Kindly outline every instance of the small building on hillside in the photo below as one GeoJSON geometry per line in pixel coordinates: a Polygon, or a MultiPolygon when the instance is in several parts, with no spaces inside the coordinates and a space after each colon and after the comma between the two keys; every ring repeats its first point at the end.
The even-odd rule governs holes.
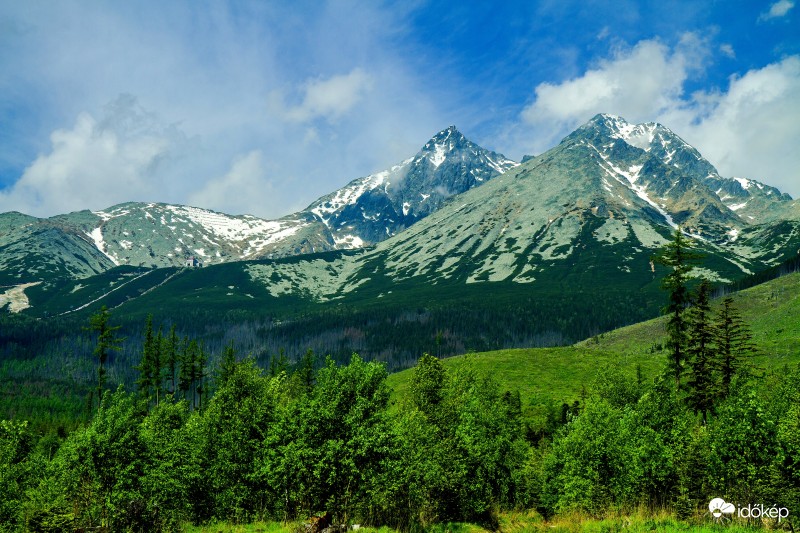
{"type": "Polygon", "coordinates": [[[186,260],[184,266],[190,268],[201,268],[203,265],[201,261],[195,256],[189,256],[186,260]]]}

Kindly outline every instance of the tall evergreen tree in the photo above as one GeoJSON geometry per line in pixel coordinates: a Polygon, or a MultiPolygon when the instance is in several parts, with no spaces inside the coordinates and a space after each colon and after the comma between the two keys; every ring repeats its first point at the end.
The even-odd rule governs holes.
{"type": "Polygon", "coordinates": [[[660,252],[653,257],[653,261],[670,269],[662,281],[662,286],[669,294],[669,300],[665,310],[669,317],[667,325],[668,339],[666,345],[668,349],[668,367],[674,378],[676,390],[680,390],[681,382],[681,377],[684,372],[685,367],[687,336],[687,326],[685,312],[691,300],[688,285],[689,275],[697,261],[703,256],[699,253],[692,251],[692,244],[683,234],[680,228],[676,228],[672,241],[668,242],[660,252]]]}
{"type": "Polygon", "coordinates": [[[702,415],[703,425],[707,419],[707,413],[712,409],[715,396],[716,382],[714,368],[714,332],[709,297],[711,288],[709,282],[704,279],[698,287],[694,304],[689,310],[687,319],[689,331],[686,351],[689,374],[688,383],[688,403],[694,410],[702,415]]]}
{"type": "Polygon", "coordinates": [[[140,374],[137,384],[140,392],[144,398],[150,399],[154,376],[158,374],[155,365],[155,338],[153,334],[152,321],[152,315],[148,315],[146,320],[141,362],[136,368],[140,374]]]}
{"type": "Polygon", "coordinates": [[[156,405],[159,405],[162,390],[164,357],[163,356],[164,340],[162,328],[160,325],[155,339],[153,348],[152,361],[153,374],[151,383],[155,394],[156,405]]]}
{"type": "Polygon", "coordinates": [[[193,382],[195,359],[198,346],[195,340],[190,341],[188,337],[184,337],[181,345],[181,349],[178,358],[179,367],[178,374],[178,388],[185,399],[191,403],[192,397],[189,396],[189,392],[193,390],[193,382]]]}
{"type": "Polygon", "coordinates": [[[225,347],[222,358],[218,366],[216,374],[216,388],[219,389],[225,385],[233,374],[237,363],[236,351],[232,342],[225,347]]]}
{"type": "Polygon", "coordinates": [[[271,377],[275,377],[282,372],[288,372],[289,368],[289,363],[283,348],[279,348],[279,353],[277,357],[273,355],[270,359],[270,365],[269,372],[271,377]]]}
{"type": "Polygon", "coordinates": [[[166,392],[174,396],[177,391],[176,385],[179,360],[179,342],[174,323],[170,329],[169,336],[163,339],[162,358],[164,361],[163,365],[164,367],[165,379],[169,384],[166,392]]]}
{"type": "Polygon", "coordinates": [[[88,329],[97,333],[97,343],[93,353],[98,358],[98,382],[96,391],[98,400],[98,408],[103,396],[103,392],[105,388],[106,378],[107,372],[105,366],[109,353],[120,349],[119,343],[125,339],[116,336],[116,331],[120,329],[120,326],[113,326],[109,325],[110,313],[104,304],[99,312],[90,317],[90,325],[88,329]]]}
{"type": "Polygon", "coordinates": [[[207,375],[206,370],[206,365],[208,361],[208,355],[202,344],[198,344],[198,348],[192,370],[192,375],[194,387],[194,390],[197,396],[198,403],[197,407],[202,410],[203,406],[203,401],[204,395],[208,392],[205,386],[205,379],[207,375]]]}
{"type": "Polygon", "coordinates": [[[293,376],[294,381],[300,393],[306,394],[311,392],[314,384],[315,364],[315,356],[313,350],[308,349],[299,362],[293,376]]]}
{"type": "Polygon", "coordinates": [[[730,386],[734,376],[744,364],[744,359],[753,356],[756,349],[752,341],[752,334],[734,306],[732,297],[726,297],[717,315],[714,327],[714,339],[717,350],[716,360],[720,375],[720,383],[718,394],[721,398],[726,398],[730,392],[730,386]]]}

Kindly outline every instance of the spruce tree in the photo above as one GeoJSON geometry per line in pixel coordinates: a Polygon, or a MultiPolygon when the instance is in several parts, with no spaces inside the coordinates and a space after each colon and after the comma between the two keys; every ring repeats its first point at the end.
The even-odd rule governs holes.
{"type": "Polygon", "coordinates": [[[669,294],[669,300],[664,312],[669,315],[667,326],[668,339],[666,343],[668,350],[668,367],[674,378],[676,390],[680,389],[682,376],[685,367],[687,334],[688,330],[685,315],[686,309],[690,303],[690,292],[688,287],[689,275],[695,264],[703,255],[692,251],[692,244],[683,234],[680,228],[676,228],[672,241],[668,242],[664,247],[652,260],[657,263],[670,269],[662,281],[662,286],[669,294]]]}
{"type": "Polygon", "coordinates": [[[233,374],[237,363],[236,352],[232,342],[226,346],[221,360],[218,367],[216,378],[216,388],[219,389],[225,385],[233,374]]]}
{"type": "Polygon", "coordinates": [[[712,409],[715,396],[716,382],[714,368],[714,332],[709,297],[711,288],[708,281],[704,279],[698,287],[693,307],[689,308],[687,320],[689,331],[686,351],[689,374],[688,381],[688,402],[694,411],[701,414],[704,426],[707,419],[707,413],[712,409]]]}
{"type": "Polygon", "coordinates": [[[164,339],[162,352],[163,354],[165,377],[166,381],[169,382],[169,387],[166,392],[174,397],[177,391],[176,384],[179,359],[179,343],[174,323],[170,329],[169,336],[164,339]]]}
{"type": "Polygon", "coordinates": [[[179,366],[178,375],[178,388],[186,400],[191,400],[188,393],[193,390],[193,381],[195,353],[197,350],[197,344],[195,340],[190,341],[188,337],[184,337],[178,359],[179,366]]]}
{"type": "Polygon", "coordinates": [[[105,304],[97,314],[91,316],[89,330],[97,333],[97,343],[93,353],[98,357],[98,382],[96,391],[98,400],[98,409],[100,405],[105,387],[107,373],[105,366],[109,353],[120,349],[119,343],[125,339],[117,337],[115,333],[121,327],[109,325],[110,314],[105,304]]]}
{"type": "Polygon", "coordinates": [[[752,334],[734,306],[732,297],[726,297],[717,315],[714,327],[714,339],[717,351],[716,359],[720,377],[720,382],[717,394],[721,398],[727,397],[730,392],[730,386],[734,377],[744,364],[744,359],[753,356],[756,350],[755,346],[752,342],[752,334]]]}
{"type": "Polygon", "coordinates": [[[204,395],[207,391],[205,387],[206,369],[206,365],[208,360],[208,356],[202,344],[197,344],[197,350],[192,369],[192,380],[198,401],[197,408],[202,409],[203,405],[203,399],[204,395]]]}
{"type": "Polygon", "coordinates": [[[313,350],[308,349],[299,363],[297,368],[292,376],[297,376],[296,380],[301,392],[304,393],[309,393],[312,391],[314,383],[315,363],[315,356],[313,350]]]}
{"type": "Polygon", "coordinates": [[[153,345],[152,362],[152,367],[153,371],[151,384],[155,394],[156,406],[159,405],[162,389],[163,378],[162,374],[164,362],[163,354],[164,342],[162,327],[160,326],[153,345]]]}
{"type": "Polygon", "coordinates": [[[140,374],[137,384],[141,395],[149,401],[151,396],[151,392],[155,371],[154,366],[155,338],[153,334],[152,321],[152,315],[148,315],[145,326],[141,363],[136,368],[140,374]]]}

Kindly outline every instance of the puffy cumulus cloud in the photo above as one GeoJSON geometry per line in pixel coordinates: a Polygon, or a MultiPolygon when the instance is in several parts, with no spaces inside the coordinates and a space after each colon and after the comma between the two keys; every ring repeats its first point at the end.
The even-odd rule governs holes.
{"type": "Polygon", "coordinates": [[[542,83],[535,87],[535,100],[522,111],[523,126],[532,129],[527,133],[537,140],[533,150],[538,152],[551,146],[561,137],[599,112],[613,112],[633,121],[646,120],[675,106],[682,96],[684,84],[691,73],[700,66],[707,52],[705,43],[692,35],[686,35],[674,51],[657,40],[642,41],[631,48],[618,48],[610,59],[602,59],[598,65],[580,76],[558,84],[542,83]]]}
{"type": "Polygon", "coordinates": [[[190,194],[188,200],[191,205],[202,206],[230,214],[250,214],[273,210],[278,210],[282,207],[278,205],[264,205],[270,201],[276,202],[272,183],[268,178],[262,151],[254,150],[245,155],[235,158],[229,171],[224,176],[210,180],[200,189],[190,194]]]}
{"type": "MultiPolygon", "coordinates": [[[[298,105],[290,106],[283,111],[283,117],[292,122],[304,123],[320,118],[333,122],[352,110],[372,88],[374,78],[360,68],[354,68],[350,73],[332,76],[326,79],[312,79],[305,82],[300,90],[303,94],[302,100],[298,105]]],[[[278,103],[275,98],[282,98],[273,94],[273,107],[278,103]]]]}
{"type": "Polygon", "coordinates": [[[789,11],[793,8],[795,4],[792,0],[779,0],[771,5],[769,10],[763,13],[759,17],[759,21],[767,21],[772,19],[781,18],[787,15],[789,11]]]}
{"type": "Polygon", "coordinates": [[[792,56],[760,69],[753,69],[741,76],[732,76],[726,91],[695,93],[685,107],[671,114],[666,114],[659,119],[694,146],[726,176],[740,176],[756,179],[775,186],[796,198],[800,196],[800,155],[797,150],[800,138],[800,57],[792,56]]]}
{"type": "Polygon", "coordinates": [[[177,128],[160,126],[154,116],[144,111],[132,96],[123,95],[107,106],[99,120],[85,112],[80,114],[72,128],[55,130],[50,136],[51,150],[47,153],[39,155],[12,186],[0,191],[0,211],[16,210],[34,215],[47,216],[80,208],[100,209],[120,202],[162,197],[164,186],[163,179],[168,169],[180,155],[188,140],[177,128]]]}
{"type": "Polygon", "coordinates": [[[599,112],[619,115],[631,122],[657,121],[668,127],[698,149],[724,175],[750,177],[775,186],[795,197],[800,196],[800,155],[797,150],[800,132],[800,57],[792,56],[775,63],[730,78],[727,87],[687,93],[684,88],[695,73],[702,73],[710,48],[706,42],[687,34],[681,43],[671,48],[657,41],[642,41],[629,49],[620,49],[581,76],[557,84],[543,83],[536,87],[533,102],[524,109],[518,122],[513,128],[509,140],[522,153],[538,153],[551,147],[567,134],[599,112]]]}

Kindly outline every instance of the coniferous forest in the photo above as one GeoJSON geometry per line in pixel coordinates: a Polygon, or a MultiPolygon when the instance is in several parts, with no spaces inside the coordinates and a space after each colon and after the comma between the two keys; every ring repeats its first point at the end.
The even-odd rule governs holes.
{"type": "Polygon", "coordinates": [[[191,524],[264,520],[294,522],[325,514],[332,523],[388,526],[402,530],[423,530],[444,522],[470,522],[495,530],[504,511],[533,510],[545,520],[575,512],[591,517],[637,509],[666,510],[687,524],[713,520],[707,509],[712,498],[775,510],[775,517],[750,523],[791,528],[800,514],[800,368],[765,373],[750,362],[757,348],[731,297],[711,309],[708,283],[694,283],[688,273],[699,261],[679,231],[656,259],[670,271],[662,284],[668,299],[662,371],[653,380],[605,367],[574,403],[550,403],[536,420],[524,416],[520,391],[504,389],[497,379],[468,365],[450,369],[434,356],[424,354],[413,368],[405,395],[392,397],[384,363],[366,361],[354,353],[346,364],[308,352],[292,363],[282,354],[264,365],[230,345],[212,360],[202,343],[145,320],[135,386],[110,388],[106,366],[123,341],[111,313],[103,308],[86,325],[94,340],[93,383],[71,425],[35,426],[18,416],[0,423],[0,529],[8,531],[179,531],[191,524]]]}

